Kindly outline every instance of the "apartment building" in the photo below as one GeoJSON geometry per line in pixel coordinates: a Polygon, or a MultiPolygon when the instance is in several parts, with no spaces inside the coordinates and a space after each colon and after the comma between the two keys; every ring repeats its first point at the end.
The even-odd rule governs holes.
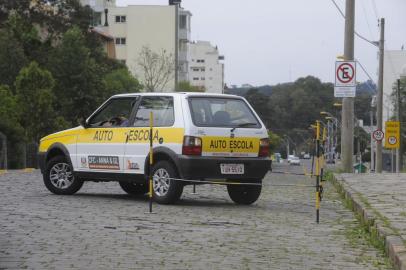
{"type": "Polygon", "coordinates": [[[393,116],[395,112],[393,103],[391,99],[391,96],[394,90],[393,89],[396,85],[398,79],[402,77],[406,77],[406,50],[387,50],[384,54],[384,63],[383,86],[383,120],[384,122],[388,120],[393,116]]]}
{"type": "Polygon", "coordinates": [[[213,46],[207,41],[197,41],[190,44],[189,80],[191,85],[199,87],[210,93],[223,93],[224,85],[224,65],[221,60],[224,60],[224,56],[220,55],[217,46],[213,46]]]}
{"type": "Polygon", "coordinates": [[[143,48],[147,46],[151,51],[159,54],[164,52],[168,56],[173,57],[173,73],[169,81],[159,89],[155,89],[155,91],[174,91],[176,85],[178,81],[187,81],[189,77],[188,74],[190,31],[191,31],[190,23],[191,13],[180,7],[180,1],[170,0],[168,5],[131,5],[123,7],[117,6],[115,0],[81,0],[83,5],[88,5],[94,10],[93,19],[93,26],[100,32],[104,32],[114,37],[115,45],[115,57],[127,65],[132,74],[142,82],[144,81],[144,73],[139,63],[140,54],[143,48]]]}

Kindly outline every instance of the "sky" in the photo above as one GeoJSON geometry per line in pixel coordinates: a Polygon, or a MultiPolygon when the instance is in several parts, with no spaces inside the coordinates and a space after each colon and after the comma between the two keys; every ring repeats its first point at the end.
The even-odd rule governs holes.
{"type": "MultiPolygon", "coordinates": [[[[331,0],[200,0],[182,0],[182,7],[188,10],[193,14],[191,24],[192,39],[210,41],[213,45],[217,45],[221,54],[225,56],[225,82],[229,85],[239,85],[247,83],[256,86],[267,84],[271,85],[293,81],[300,77],[311,75],[319,78],[324,82],[334,82],[334,72],[336,57],[343,54],[344,46],[344,20],[331,0]]],[[[378,18],[384,17],[386,21],[385,34],[385,50],[400,50],[402,45],[406,48],[406,0],[356,0],[355,30],[369,40],[378,41],[379,37],[378,18]]],[[[377,82],[378,49],[372,45],[355,37],[355,57],[365,68],[374,81],[377,82]]],[[[142,4],[157,4],[166,5],[168,0],[116,0],[118,6],[142,4]]],[[[369,77],[358,67],[357,72],[357,81],[365,81],[369,77]]],[[[338,6],[345,11],[345,0],[335,0],[338,6]]]]}

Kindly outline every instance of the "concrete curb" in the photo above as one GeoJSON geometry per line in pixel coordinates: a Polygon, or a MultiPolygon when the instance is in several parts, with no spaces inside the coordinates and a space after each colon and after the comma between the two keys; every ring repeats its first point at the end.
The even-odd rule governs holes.
{"type": "Polygon", "coordinates": [[[339,193],[346,199],[350,201],[352,210],[360,217],[362,223],[368,226],[369,233],[375,238],[383,244],[384,244],[386,253],[396,270],[406,270],[406,246],[400,236],[396,234],[394,229],[387,226],[381,218],[367,205],[358,192],[354,190],[348,185],[340,174],[334,174],[332,181],[338,190],[339,193]]]}

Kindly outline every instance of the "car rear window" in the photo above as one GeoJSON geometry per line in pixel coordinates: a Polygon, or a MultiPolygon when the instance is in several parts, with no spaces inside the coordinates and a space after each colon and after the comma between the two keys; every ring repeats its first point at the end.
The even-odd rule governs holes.
{"type": "Polygon", "coordinates": [[[189,102],[190,108],[194,125],[205,127],[230,127],[253,128],[260,128],[261,126],[258,120],[244,100],[236,98],[227,98],[205,97],[190,97],[189,102]]]}

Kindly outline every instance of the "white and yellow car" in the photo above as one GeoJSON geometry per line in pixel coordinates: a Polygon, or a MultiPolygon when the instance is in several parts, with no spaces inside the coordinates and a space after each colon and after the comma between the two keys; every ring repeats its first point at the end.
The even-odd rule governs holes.
{"type": "MultiPolygon", "coordinates": [[[[78,127],[51,134],[41,139],[39,153],[40,165],[45,185],[51,192],[58,194],[73,194],[79,190],[85,181],[118,181],[123,190],[132,195],[144,194],[148,192],[148,176],[151,170],[153,178],[153,197],[159,203],[174,203],[180,198],[184,186],[193,183],[186,180],[197,180],[201,181],[218,180],[245,183],[261,183],[271,164],[268,157],[269,143],[266,127],[245,99],[237,96],[229,95],[194,93],[136,93],[116,95],[110,98],[78,127]],[[149,123],[151,110],[153,114],[153,167],[149,167],[149,123]]],[[[251,204],[259,198],[261,191],[261,185],[227,185],[228,193],[233,201],[240,204],[251,204]]]]}

